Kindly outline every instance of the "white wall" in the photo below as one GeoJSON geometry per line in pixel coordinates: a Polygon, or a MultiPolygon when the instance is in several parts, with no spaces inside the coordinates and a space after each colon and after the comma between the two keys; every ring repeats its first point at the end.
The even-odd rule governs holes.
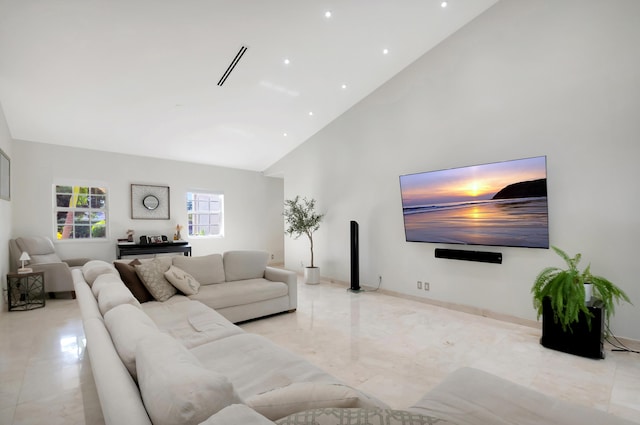
{"type": "MultiPolygon", "coordinates": [[[[0,200],[0,285],[0,289],[6,289],[6,275],[9,271],[9,255],[8,242],[10,238],[12,213],[11,215],[11,201],[4,200],[0,200]]],[[[1,105],[0,106],[0,147],[11,160],[12,155],[11,146],[11,137],[1,105]]],[[[0,309],[4,308],[4,292],[0,291],[2,294],[0,297],[0,309]]],[[[13,171],[13,163],[11,163],[11,171],[13,171]]]]}
{"type": "MultiPolygon", "coordinates": [[[[398,178],[402,174],[543,155],[547,155],[551,243],[572,253],[581,252],[596,274],[605,275],[625,290],[637,306],[620,306],[612,322],[615,333],[640,340],[640,289],[637,250],[640,240],[640,198],[637,187],[640,178],[640,57],[637,52],[640,35],[640,1],[545,1],[503,0],[441,44],[268,170],[267,174],[285,177],[285,199],[299,194],[317,198],[319,209],[328,215],[317,236],[316,254],[323,276],[349,281],[349,220],[357,220],[360,225],[361,283],[375,286],[383,275],[383,289],[476,307],[528,319],[535,319],[530,293],[533,280],[542,267],[563,264],[552,250],[488,247],[484,250],[503,252],[503,265],[434,259],[434,248],[454,246],[405,242],[398,178]],[[416,280],[429,281],[432,289],[427,293],[416,289],[416,280]]],[[[308,262],[308,242],[285,239],[285,266],[299,269],[301,261],[308,262]]]]}
{"type": "MultiPolygon", "coordinates": [[[[54,239],[53,208],[53,185],[66,182],[103,184],[108,188],[110,235],[107,241],[56,241],[57,249],[63,258],[86,257],[110,261],[114,259],[116,239],[126,237],[126,229],[134,229],[135,236],[164,234],[172,238],[176,224],[187,225],[186,192],[190,190],[217,191],[224,193],[225,238],[190,239],[194,256],[236,249],[253,249],[266,250],[274,255],[274,262],[283,262],[283,220],[282,215],[283,181],[277,178],[264,177],[262,173],[126,155],[15,140],[13,146],[14,184],[12,237],[28,235],[46,235],[54,239]],[[170,220],[131,220],[130,184],[166,185],[170,187],[170,220]]],[[[183,229],[183,240],[187,236],[183,229]]]]}

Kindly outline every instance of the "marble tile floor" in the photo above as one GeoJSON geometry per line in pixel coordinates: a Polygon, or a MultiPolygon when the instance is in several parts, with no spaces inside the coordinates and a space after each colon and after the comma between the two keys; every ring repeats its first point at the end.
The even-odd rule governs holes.
{"type": "MultiPolygon", "coordinates": [[[[313,286],[299,283],[299,306],[296,313],[280,315],[243,324],[246,331],[263,335],[280,345],[301,355],[340,379],[385,401],[395,408],[408,407],[452,371],[465,365],[479,368],[552,396],[601,409],[640,423],[640,354],[613,352],[608,345],[606,360],[591,360],[546,349],[539,345],[540,329],[468,314],[376,292],[350,293],[341,285],[324,282],[313,286]]],[[[45,308],[24,312],[0,312],[0,424],[104,424],[87,354],[79,309],[75,300],[48,300],[45,308]]]]}

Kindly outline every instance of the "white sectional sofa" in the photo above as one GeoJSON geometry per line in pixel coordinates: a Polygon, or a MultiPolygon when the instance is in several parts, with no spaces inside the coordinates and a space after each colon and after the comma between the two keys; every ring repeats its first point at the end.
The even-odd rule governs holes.
{"type": "MultiPolygon", "coordinates": [[[[226,279],[218,283],[202,284],[197,294],[187,296],[176,293],[165,300],[140,303],[124,283],[113,265],[100,261],[90,261],[82,269],[73,271],[74,284],[83,320],[92,369],[106,424],[200,424],[226,406],[241,403],[271,420],[284,417],[294,412],[316,407],[385,407],[384,403],[348,386],[301,358],[277,346],[261,336],[246,333],[230,322],[295,309],[296,277],[294,273],[257,265],[265,263],[263,252],[237,251],[221,257],[226,279]],[[205,303],[221,306],[218,312],[205,303]],[[266,291],[259,285],[274,286],[266,291]],[[235,274],[243,267],[246,271],[235,274]]],[[[204,281],[205,260],[195,257],[185,262],[183,257],[166,257],[204,281]]]]}
{"type": "Polygon", "coordinates": [[[114,267],[102,261],[90,261],[80,270],[73,270],[74,284],[83,320],[92,370],[106,424],[159,425],[182,424],[229,425],[391,425],[419,424],[500,425],[514,424],[521,425],[553,424],[562,425],[634,425],[630,422],[600,411],[557,400],[482,371],[466,368],[456,371],[412,406],[403,410],[390,410],[384,403],[341,382],[299,357],[277,346],[261,336],[247,333],[230,321],[295,309],[295,273],[267,269],[264,253],[238,251],[221,257],[225,276],[222,282],[219,258],[170,259],[203,283],[197,293],[188,296],[175,294],[162,301],[140,302],[127,287],[114,267]],[[263,291],[259,284],[281,283],[288,289],[289,301],[273,301],[284,297],[276,287],[263,291]],[[218,273],[215,283],[208,283],[207,272],[215,269],[218,273]],[[255,298],[254,292],[263,293],[262,300],[255,298]],[[204,304],[219,305],[219,311],[204,304]],[[244,266],[244,272],[235,275],[244,266]]]}

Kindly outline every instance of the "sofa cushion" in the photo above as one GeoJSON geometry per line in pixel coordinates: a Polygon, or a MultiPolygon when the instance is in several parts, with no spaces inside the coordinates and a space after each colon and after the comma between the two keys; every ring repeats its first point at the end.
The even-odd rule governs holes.
{"type": "Polygon", "coordinates": [[[193,276],[201,285],[205,285],[221,283],[225,281],[225,274],[222,257],[220,254],[211,254],[209,255],[195,257],[179,256],[175,256],[173,259],[173,265],[185,271],[193,276]]]}
{"type": "Polygon", "coordinates": [[[109,285],[116,284],[123,284],[119,277],[110,273],[98,275],[91,287],[91,290],[94,296],[97,299],[101,289],[109,285]]]}
{"type": "Polygon", "coordinates": [[[123,282],[141,304],[142,303],[155,300],[153,297],[144,285],[138,276],[135,270],[135,265],[140,265],[141,263],[137,258],[130,262],[115,261],[114,265],[117,270],[118,271],[123,282]]]}
{"type": "Polygon", "coordinates": [[[359,408],[321,408],[296,413],[276,421],[276,425],[419,425],[452,424],[452,423],[433,416],[428,416],[403,410],[359,408]]]}
{"type": "Polygon", "coordinates": [[[159,301],[165,301],[177,293],[176,288],[165,278],[164,273],[171,267],[171,257],[158,257],[148,262],[144,262],[140,265],[136,265],[135,268],[137,274],[144,285],[155,299],[159,301]]]}
{"type": "Polygon", "coordinates": [[[247,406],[240,404],[236,404],[226,407],[199,425],[273,425],[274,423],[247,406]]]}
{"type": "Polygon", "coordinates": [[[133,378],[137,380],[136,369],[136,347],[138,342],[145,337],[151,334],[160,332],[155,324],[148,315],[141,310],[129,304],[123,304],[113,308],[104,315],[104,321],[116,349],[123,363],[133,378]]]}
{"type": "Polygon", "coordinates": [[[122,282],[107,285],[101,289],[98,295],[98,306],[100,311],[103,316],[110,310],[115,307],[122,304],[130,304],[139,308],[140,304],[122,282]]]}
{"type": "Polygon", "coordinates": [[[180,297],[176,296],[165,302],[161,303],[157,302],[148,303],[141,306],[142,310],[153,320],[160,330],[172,336],[186,347],[191,348],[232,335],[243,333],[241,329],[224,318],[221,314],[199,302],[186,299],[186,302],[172,302],[180,297]]]}
{"type": "Polygon", "coordinates": [[[215,285],[202,286],[197,294],[188,296],[190,299],[197,300],[210,307],[216,309],[249,304],[261,301],[282,297],[288,295],[288,285],[282,282],[275,282],[264,279],[252,279],[240,281],[223,283],[215,285]]]}
{"type": "Polygon", "coordinates": [[[104,261],[100,260],[90,260],[82,266],[82,271],[85,281],[91,286],[99,275],[107,273],[110,273],[119,275],[116,269],[110,264],[104,261]]]}
{"type": "Polygon", "coordinates": [[[358,393],[353,389],[343,384],[320,382],[298,382],[254,396],[246,400],[246,404],[264,416],[272,420],[280,419],[293,413],[305,410],[326,407],[355,407],[358,401],[358,393]]]}
{"type": "Polygon", "coordinates": [[[263,278],[268,261],[268,253],[263,251],[229,251],[224,253],[223,262],[224,265],[225,279],[228,282],[248,279],[263,278]]]}
{"type": "Polygon", "coordinates": [[[200,287],[200,283],[191,275],[185,271],[173,265],[171,265],[169,269],[164,274],[165,278],[177,289],[186,295],[193,295],[197,293],[200,287]]]}
{"type": "Polygon", "coordinates": [[[154,425],[199,424],[226,406],[241,402],[232,385],[223,375],[204,368],[196,358],[180,343],[168,335],[160,334],[145,338],[138,343],[136,353],[136,364],[138,380],[144,404],[154,425]]]}

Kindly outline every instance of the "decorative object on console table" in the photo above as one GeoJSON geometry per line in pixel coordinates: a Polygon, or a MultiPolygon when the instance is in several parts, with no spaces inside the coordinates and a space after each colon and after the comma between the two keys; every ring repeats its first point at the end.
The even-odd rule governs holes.
{"type": "Polygon", "coordinates": [[[287,226],[285,233],[292,236],[296,239],[304,233],[308,238],[310,243],[311,262],[310,266],[305,268],[305,282],[308,284],[318,284],[320,280],[320,269],[314,265],[313,237],[313,233],[318,230],[324,215],[315,213],[315,200],[305,198],[301,199],[297,196],[291,200],[285,200],[285,206],[284,215],[287,226]]]}
{"type": "MultiPolygon", "coordinates": [[[[123,256],[168,253],[182,253],[186,256],[191,256],[191,247],[187,241],[165,241],[160,243],[155,243],[139,244],[127,242],[121,243],[117,243],[116,248],[116,255],[117,259],[121,259],[123,256]]],[[[146,238],[146,236],[142,236],[141,238],[146,238]]]]}
{"type": "Polygon", "coordinates": [[[11,273],[7,274],[7,290],[8,310],[29,310],[46,306],[45,305],[44,278],[44,272],[33,272],[29,273],[11,273]]]}
{"type": "Polygon", "coordinates": [[[573,344],[589,346],[589,342],[580,341],[579,338],[592,338],[591,333],[594,327],[594,320],[602,322],[595,325],[602,336],[595,340],[601,340],[603,334],[608,328],[609,319],[615,310],[615,305],[621,301],[631,302],[625,292],[604,277],[592,275],[589,264],[583,271],[578,271],[578,264],[581,258],[581,253],[572,258],[562,250],[552,245],[553,250],[562,257],[567,265],[566,270],[555,267],[548,267],[541,271],[536,278],[532,289],[534,306],[537,310],[538,318],[543,317],[543,332],[541,343],[546,347],[567,351],[556,347],[555,342],[563,339],[557,335],[564,335],[573,334],[573,344]],[[587,303],[585,299],[585,284],[591,284],[592,297],[587,303]],[[599,310],[594,310],[594,306],[599,306],[599,310]],[[554,326],[560,329],[552,331],[554,326]],[[589,333],[582,331],[586,327],[589,333]]]}
{"type": "Polygon", "coordinates": [[[169,186],[161,186],[147,185],[131,184],[131,219],[149,219],[168,220],[170,217],[170,191],[169,186]]]}
{"type": "Polygon", "coordinates": [[[182,240],[181,233],[181,229],[182,231],[183,226],[179,224],[177,224],[176,227],[176,232],[174,235],[174,240],[182,240]]]}

